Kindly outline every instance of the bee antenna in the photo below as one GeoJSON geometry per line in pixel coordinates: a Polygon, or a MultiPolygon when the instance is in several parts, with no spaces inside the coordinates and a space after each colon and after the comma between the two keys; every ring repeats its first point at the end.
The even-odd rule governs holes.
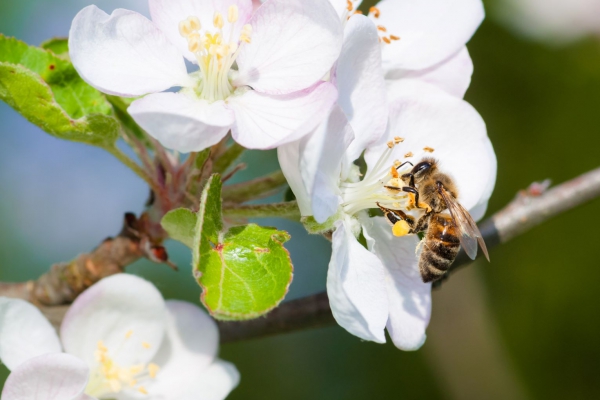
{"type": "Polygon", "coordinates": [[[409,161],[407,161],[405,162],[400,165],[396,167],[396,170],[400,169],[403,166],[407,164],[409,164],[414,167],[413,163],[409,161]]]}

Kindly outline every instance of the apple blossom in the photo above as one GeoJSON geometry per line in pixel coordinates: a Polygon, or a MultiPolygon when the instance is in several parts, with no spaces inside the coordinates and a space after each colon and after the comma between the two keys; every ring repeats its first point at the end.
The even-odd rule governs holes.
{"type": "MultiPolygon", "coordinates": [[[[481,0],[424,0],[420,1],[402,0],[382,0],[370,9],[367,16],[377,27],[380,39],[382,56],[382,67],[388,85],[392,85],[399,80],[412,79],[420,80],[434,84],[458,97],[463,97],[470,83],[473,67],[466,45],[484,18],[484,12],[481,0]]],[[[342,20],[354,19],[363,0],[330,0],[342,20]]],[[[397,89],[390,88],[391,97],[397,89]]]]}
{"type": "Polygon", "coordinates": [[[406,350],[418,349],[423,343],[431,309],[431,285],[422,282],[415,252],[419,240],[416,236],[394,237],[391,229],[382,217],[369,218],[365,210],[376,208],[378,203],[393,209],[408,209],[410,198],[389,191],[385,187],[393,177],[389,171],[405,161],[417,162],[426,156],[433,156],[439,161],[440,169],[454,178],[459,190],[459,201],[477,220],[483,216],[495,182],[496,160],[481,117],[469,104],[428,83],[409,80],[402,82],[398,97],[390,104],[387,131],[376,143],[353,152],[348,158],[348,150],[356,139],[342,110],[338,107],[331,113],[326,125],[296,143],[285,146],[280,155],[280,162],[298,199],[303,215],[314,215],[316,222],[325,223],[322,230],[333,229],[333,252],[328,272],[327,289],[333,314],[339,324],[353,334],[365,340],[385,342],[384,327],[388,330],[396,346],[406,350]],[[363,151],[368,170],[362,179],[357,166],[351,162],[363,151]],[[369,249],[364,248],[357,239],[362,230],[369,249]]]}
{"type": "Polygon", "coordinates": [[[50,324],[36,307],[22,300],[0,298],[0,358],[11,371],[2,393],[2,400],[132,399],[137,398],[169,400],[223,399],[239,382],[239,374],[233,365],[216,358],[218,347],[218,330],[214,321],[194,304],[178,301],[164,301],[157,289],[147,281],[131,275],[121,274],[103,279],[80,295],[68,310],[60,329],[60,340],[50,324]]]}
{"type": "Polygon", "coordinates": [[[148,95],[133,102],[128,110],[136,122],[167,147],[183,152],[198,151],[217,143],[231,130],[234,139],[247,148],[271,148],[297,139],[314,128],[326,114],[337,97],[335,87],[320,80],[330,69],[339,55],[342,39],[342,31],[335,11],[329,2],[316,0],[268,0],[253,13],[252,0],[149,0],[152,21],[135,12],[119,9],[108,15],[95,6],[86,7],[74,18],[69,37],[70,55],[75,67],[84,80],[102,92],[125,97],[148,95]],[[198,70],[188,75],[184,59],[198,66],[198,70]],[[180,86],[178,93],[162,91],[180,86]]]}

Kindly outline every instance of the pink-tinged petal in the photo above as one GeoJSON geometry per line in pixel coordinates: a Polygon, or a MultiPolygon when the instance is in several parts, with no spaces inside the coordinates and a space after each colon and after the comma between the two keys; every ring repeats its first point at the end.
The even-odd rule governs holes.
{"type": "Polygon", "coordinates": [[[215,358],[218,350],[219,338],[218,329],[214,320],[197,306],[183,301],[167,301],[167,306],[169,313],[167,335],[159,352],[152,361],[161,367],[156,378],[146,388],[152,397],[184,400],[201,400],[223,399],[239,383],[239,374],[236,368],[231,364],[215,358]]]}
{"type": "Polygon", "coordinates": [[[0,297],[0,361],[12,370],[28,360],[47,353],[57,353],[62,351],[60,342],[55,330],[49,322],[35,306],[23,300],[0,297]]]}
{"type": "Polygon", "coordinates": [[[438,160],[440,170],[451,176],[458,187],[458,200],[465,207],[469,209],[487,201],[494,186],[496,174],[496,159],[486,131],[485,123],[475,109],[465,101],[455,97],[436,87],[419,81],[407,80],[399,83],[398,97],[390,106],[390,120],[387,133],[377,144],[366,150],[365,157],[368,165],[372,167],[386,148],[386,142],[396,136],[404,137],[404,142],[395,147],[394,152],[391,158],[416,163],[425,157],[432,157],[438,160]],[[411,157],[406,157],[406,153],[412,153],[411,157]]]}
{"type": "Polygon", "coordinates": [[[306,187],[304,184],[300,170],[300,140],[298,140],[293,142],[279,146],[277,149],[278,160],[282,171],[287,181],[287,182],[295,196],[302,216],[308,216],[312,215],[312,209],[310,196],[306,187]]]}
{"type": "Polygon", "coordinates": [[[459,98],[463,98],[470,84],[473,71],[473,64],[467,49],[468,48],[464,47],[458,53],[445,60],[440,63],[426,69],[414,71],[408,70],[394,70],[387,73],[386,77],[388,85],[388,100],[393,101],[397,92],[396,83],[402,79],[411,79],[420,80],[434,85],[459,98]]]}
{"type": "Polygon", "coordinates": [[[82,394],[86,386],[89,375],[89,370],[86,364],[80,359],[72,355],[61,353],[56,353],[35,357],[22,364],[11,373],[7,379],[2,392],[2,400],[81,400],[90,398],[82,394]]]}
{"type": "Polygon", "coordinates": [[[323,223],[337,212],[341,200],[339,186],[342,169],[342,164],[346,150],[354,138],[354,134],[346,116],[337,104],[332,110],[328,118],[314,131],[300,141],[300,157],[299,168],[304,184],[311,196],[312,209],[314,217],[318,223],[323,223]]]}
{"type": "Polygon", "coordinates": [[[165,147],[184,153],[203,150],[217,143],[226,135],[234,121],[234,115],[230,110],[226,109],[223,100],[209,103],[205,100],[195,99],[183,93],[169,93],[152,94],[137,100],[130,105],[128,111],[137,123],[165,147]]]}
{"type": "Polygon", "coordinates": [[[364,248],[356,239],[345,222],[339,225],[333,234],[332,241],[332,256],[329,266],[327,280],[327,291],[332,312],[338,324],[354,335],[364,340],[374,341],[380,343],[386,343],[384,329],[388,318],[389,306],[388,296],[386,292],[385,271],[383,265],[376,255],[364,248]]]}
{"type": "Polygon", "coordinates": [[[165,333],[166,309],[164,301],[159,291],[149,282],[141,278],[127,274],[118,274],[103,279],[86,290],[77,298],[68,311],[61,326],[60,334],[65,351],[82,359],[92,368],[97,364],[95,353],[100,342],[107,347],[109,355],[120,365],[134,365],[149,362],[157,352],[165,333]]]}
{"type": "Polygon", "coordinates": [[[385,266],[387,292],[389,300],[389,319],[387,323],[388,332],[397,348],[404,350],[416,350],[422,346],[425,341],[426,335],[425,331],[429,323],[431,312],[431,284],[422,282],[418,266],[418,259],[414,252],[419,241],[416,235],[399,238],[393,236],[391,228],[382,218],[373,218],[364,225],[365,233],[370,249],[381,259],[385,266]]]}
{"type": "Polygon", "coordinates": [[[396,36],[401,39],[382,46],[383,62],[384,70],[403,69],[414,70],[425,69],[437,64],[448,58],[462,49],[472,36],[484,18],[484,12],[481,0],[426,0],[412,1],[384,0],[377,4],[381,14],[376,23],[387,28],[387,34],[396,36]]]}
{"type": "Polygon", "coordinates": [[[246,148],[259,149],[270,149],[297,140],[312,131],[328,114],[337,97],[337,91],[333,85],[326,82],[322,82],[306,90],[285,95],[274,96],[260,93],[256,91],[249,91],[239,96],[233,96],[228,99],[228,106],[235,114],[236,123],[232,128],[232,134],[235,140],[246,148]]]}
{"type": "Polygon", "coordinates": [[[340,57],[337,64],[336,83],[339,93],[338,103],[346,114],[355,134],[355,139],[348,149],[348,161],[352,162],[357,159],[366,147],[378,139],[385,132],[388,116],[388,110],[386,98],[386,90],[381,63],[381,55],[378,32],[376,27],[366,16],[356,15],[351,18],[346,25],[344,43],[340,57]]]}
{"type": "Polygon", "coordinates": [[[123,9],[116,9],[110,16],[92,4],[79,12],[73,21],[69,35],[70,56],[74,66],[84,80],[102,92],[121,96],[132,97],[155,92],[159,92],[175,86],[189,86],[192,82],[188,75],[182,54],[167,39],[164,34],[142,15],[123,9]]]}
{"type": "Polygon", "coordinates": [[[235,82],[237,86],[247,85],[260,92],[272,94],[284,94],[304,89],[316,83],[328,73],[339,55],[343,39],[342,25],[336,12],[328,1],[318,0],[268,0],[256,11],[250,22],[253,29],[251,43],[243,46],[237,59],[240,74],[235,82]]]}
{"type": "Polygon", "coordinates": [[[223,30],[226,36],[224,41],[228,42],[232,40],[229,38],[231,28],[227,20],[227,11],[229,6],[234,5],[238,6],[239,18],[235,24],[232,37],[237,42],[243,25],[246,24],[252,15],[253,7],[251,0],[149,0],[149,7],[152,20],[156,25],[189,61],[197,63],[196,57],[188,50],[188,43],[186,39],[179,34],[179,23],[191,16],[199,18],[203,30],[210,32],[216,31],[213,22],[214,13],[218,11],[224,16],[225,26],[223,30]]]}

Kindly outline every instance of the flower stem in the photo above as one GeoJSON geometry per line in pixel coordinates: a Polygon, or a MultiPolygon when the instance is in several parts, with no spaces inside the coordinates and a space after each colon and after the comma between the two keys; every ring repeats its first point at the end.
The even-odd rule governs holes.
{"type": "Polygon", "coordinates": [[[246,149],[242,146],[236,143],[234,143],[229,147],[217,158],[213,167],[213,173],[218,173],[222,174],[237,160],[246,149]]]}
{"type": "Polygon", "coordinates": [[[296,201],[292,201],[290,202],[286,202],[252,205],[223,205],[223,215],[227,218],[269,218],[274,217],[290,219],[296,221],[300,220],[301,215],[296,201]]]}
{"type": "Polygon", "coordinates": [[[115,146],[116,147],[106,148],[107,151],[129,168],[148,184],[155,193],[159,193],[161,190],[153,180],[143,168],[115,146]]]}
{"type": "Polygon", "coordinates": [[[281,187],[287,183],[285,177],[281,171],[276,171],[268,175],[245,182],[226,186],[224,186],[222,194],[223,200],[237,203],[241,203],[252,200],[267,197],[277,192],[281,187]]]}

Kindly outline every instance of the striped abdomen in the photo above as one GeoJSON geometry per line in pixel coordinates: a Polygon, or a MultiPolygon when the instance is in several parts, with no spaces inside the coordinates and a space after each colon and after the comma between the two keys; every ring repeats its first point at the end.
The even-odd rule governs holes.
{"type": "Polygon", "coordinates": [[[419,262],[420,273],[424,282],[431,282],[441,278],[448,269],[455,259],[460,248],[460,241],[457,235],[457,229],[449,215],[443,214],[434,214],[430,219],[428,228],[419,262]]]}

